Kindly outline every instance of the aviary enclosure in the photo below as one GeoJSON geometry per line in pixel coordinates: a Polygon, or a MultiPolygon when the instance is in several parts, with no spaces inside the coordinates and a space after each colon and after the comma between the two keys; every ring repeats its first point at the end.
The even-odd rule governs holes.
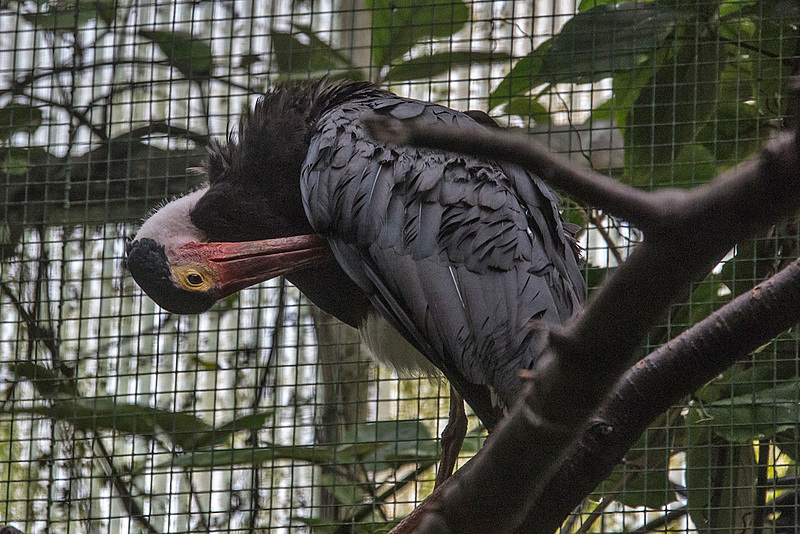
{"type": "MultiPolygon", "coordinates": [[[[795,0],[721,0],[474,2],[434,0],[314,1],[22,1],[0,2],[0,173],[3,217],[0,246],[0,523],[27,533],[133,532],[388,532],[431,493],[440,454],[439,439],[448,415],[448,388],[442,381],[398,376],[369,359],[354,330],[319,311],[281,278],[232,295],[201,316],[175,316],[160,309],[136,287],[125,267],[125,246],[144,216],[166,199],[200,185],[196,172],[211,137],[225,137],[244,109],[276,81],[320,78],[369,80],[400,95],[437,102],[461,110],[485,110],[501,125],[525,130],[550,150],[643,191],[696,187],[751,158],[799,113],[787,84],[800,70],[800,7],[795,0]]],[[[789,327],[656,418],[607,478],[583,498],[562,524],[560,532],[797,532],[800,371],[797,327],[789,327]]],[[[639,356],[648,354],[796,260],[800,243],[798,220],[790,215],[737,243],[650,331],[639,356]]],[[[564,196],[563,218],[582,227],[583,272],[592,293],[644,238],[641,230],[591,203],[564,196]]],[[[460,465],[481,449],[487,433],[472,415],[460,465]]],[[[680,266],[664,261],[665,273],[680,266]]]]}

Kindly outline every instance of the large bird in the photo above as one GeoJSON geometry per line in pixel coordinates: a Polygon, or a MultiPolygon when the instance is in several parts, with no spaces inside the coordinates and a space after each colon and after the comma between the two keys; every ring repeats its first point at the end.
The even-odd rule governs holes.
{"type": "Polygon", "coordinates": [[[219,299],[252,284],[283,274],[319,307],[360,330],[364,341],[377,357],[402,371],[442,372],[490,430],[523,388],[519,370],[531,369],[543,349],[538,335],[546,323],[563,323],[579,310],[585,291],[573,238],[558,213],[559,197],[536,176],[515,165],[441,151],[396,146],[375,141],[367,134],[363,118],[376,115],[470,128],[485,128],[484,120],[436,104],[400,97],[367,83],[311,83],[282,85],[261,97],[226,143],[213,145],[203,170],[209,185],[169,203],[148,218],[129,246],[127,264],[136,281],[152,299],[168,311],[199,314],[219,299]]]}

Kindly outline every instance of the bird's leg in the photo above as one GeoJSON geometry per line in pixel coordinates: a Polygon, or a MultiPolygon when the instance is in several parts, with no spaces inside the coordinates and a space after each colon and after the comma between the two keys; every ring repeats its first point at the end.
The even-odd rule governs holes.
{"type": "Polygon", "coordinates": [[[449,478],[453,471],[459,455],[467,430],[468,422],[464,407],[463,397],[450,385],[450,401],[449,418],[448,423],[442,433],[441,440],[442,452],[440,465],[435,482],[435,487],[439,486],[449,478]]]}

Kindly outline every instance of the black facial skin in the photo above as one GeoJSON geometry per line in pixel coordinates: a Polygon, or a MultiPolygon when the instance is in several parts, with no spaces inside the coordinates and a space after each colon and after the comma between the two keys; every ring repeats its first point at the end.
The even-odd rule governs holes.
{"type": "Polygon", "coordinates": [[[148,237],[130,243],[128,249],[127,264],[132,276],[149,297],[160,306],[174,313],[185,314],[197,314],[208,310],[216,300],[208,291],[188,291],[177,286],[171,271],[164,247],[148,237]]]}

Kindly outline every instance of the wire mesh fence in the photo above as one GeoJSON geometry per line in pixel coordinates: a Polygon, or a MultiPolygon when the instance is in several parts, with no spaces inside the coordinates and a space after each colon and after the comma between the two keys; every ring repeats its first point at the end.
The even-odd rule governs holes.
{"type": "MultiPolygon", "coordinates": [[[[794,1],[611,2],[291,1],[66,1],[0,3],[0,172],[4,219],[0,231],[0,523],[32,532],[385,532],[432,491],[449,404],[447,384],[437,379],[398,376],[371,360],[354,330],[316,308],[282,278],[236,293],[201,316],[179,316],[165,312],[140,292],[125,268],[125,246],[143,217],[166,199],[198,187],[203,178],[189,169],[201,164],[210,138],[224,138],[243,110],[275,82],[322,77],[369,80],[396,93],[461,109],[485,110],[503,126],[523,127],[551,149],[640,188],[696,186],[751,156],[778,130],[786,113],[785,80],[800,61],[800,10],[794,1]]],[[[799,401],[798,333],[792,329],[688,398],[653,425],[613,473],[565,523],[562,532],[796,532],[799,401]]],[[[798,221],[790,220],[756,240],[740,244],[650,335],[649,352],[798,257],[798,221]]],[[[580,224],[585,276],[591,292],[642,238],[637,228],[565,198],[563,218],[580,224]]],[[[461,462],[479,450],[487,433],[472,414],[461,462]]]]}

